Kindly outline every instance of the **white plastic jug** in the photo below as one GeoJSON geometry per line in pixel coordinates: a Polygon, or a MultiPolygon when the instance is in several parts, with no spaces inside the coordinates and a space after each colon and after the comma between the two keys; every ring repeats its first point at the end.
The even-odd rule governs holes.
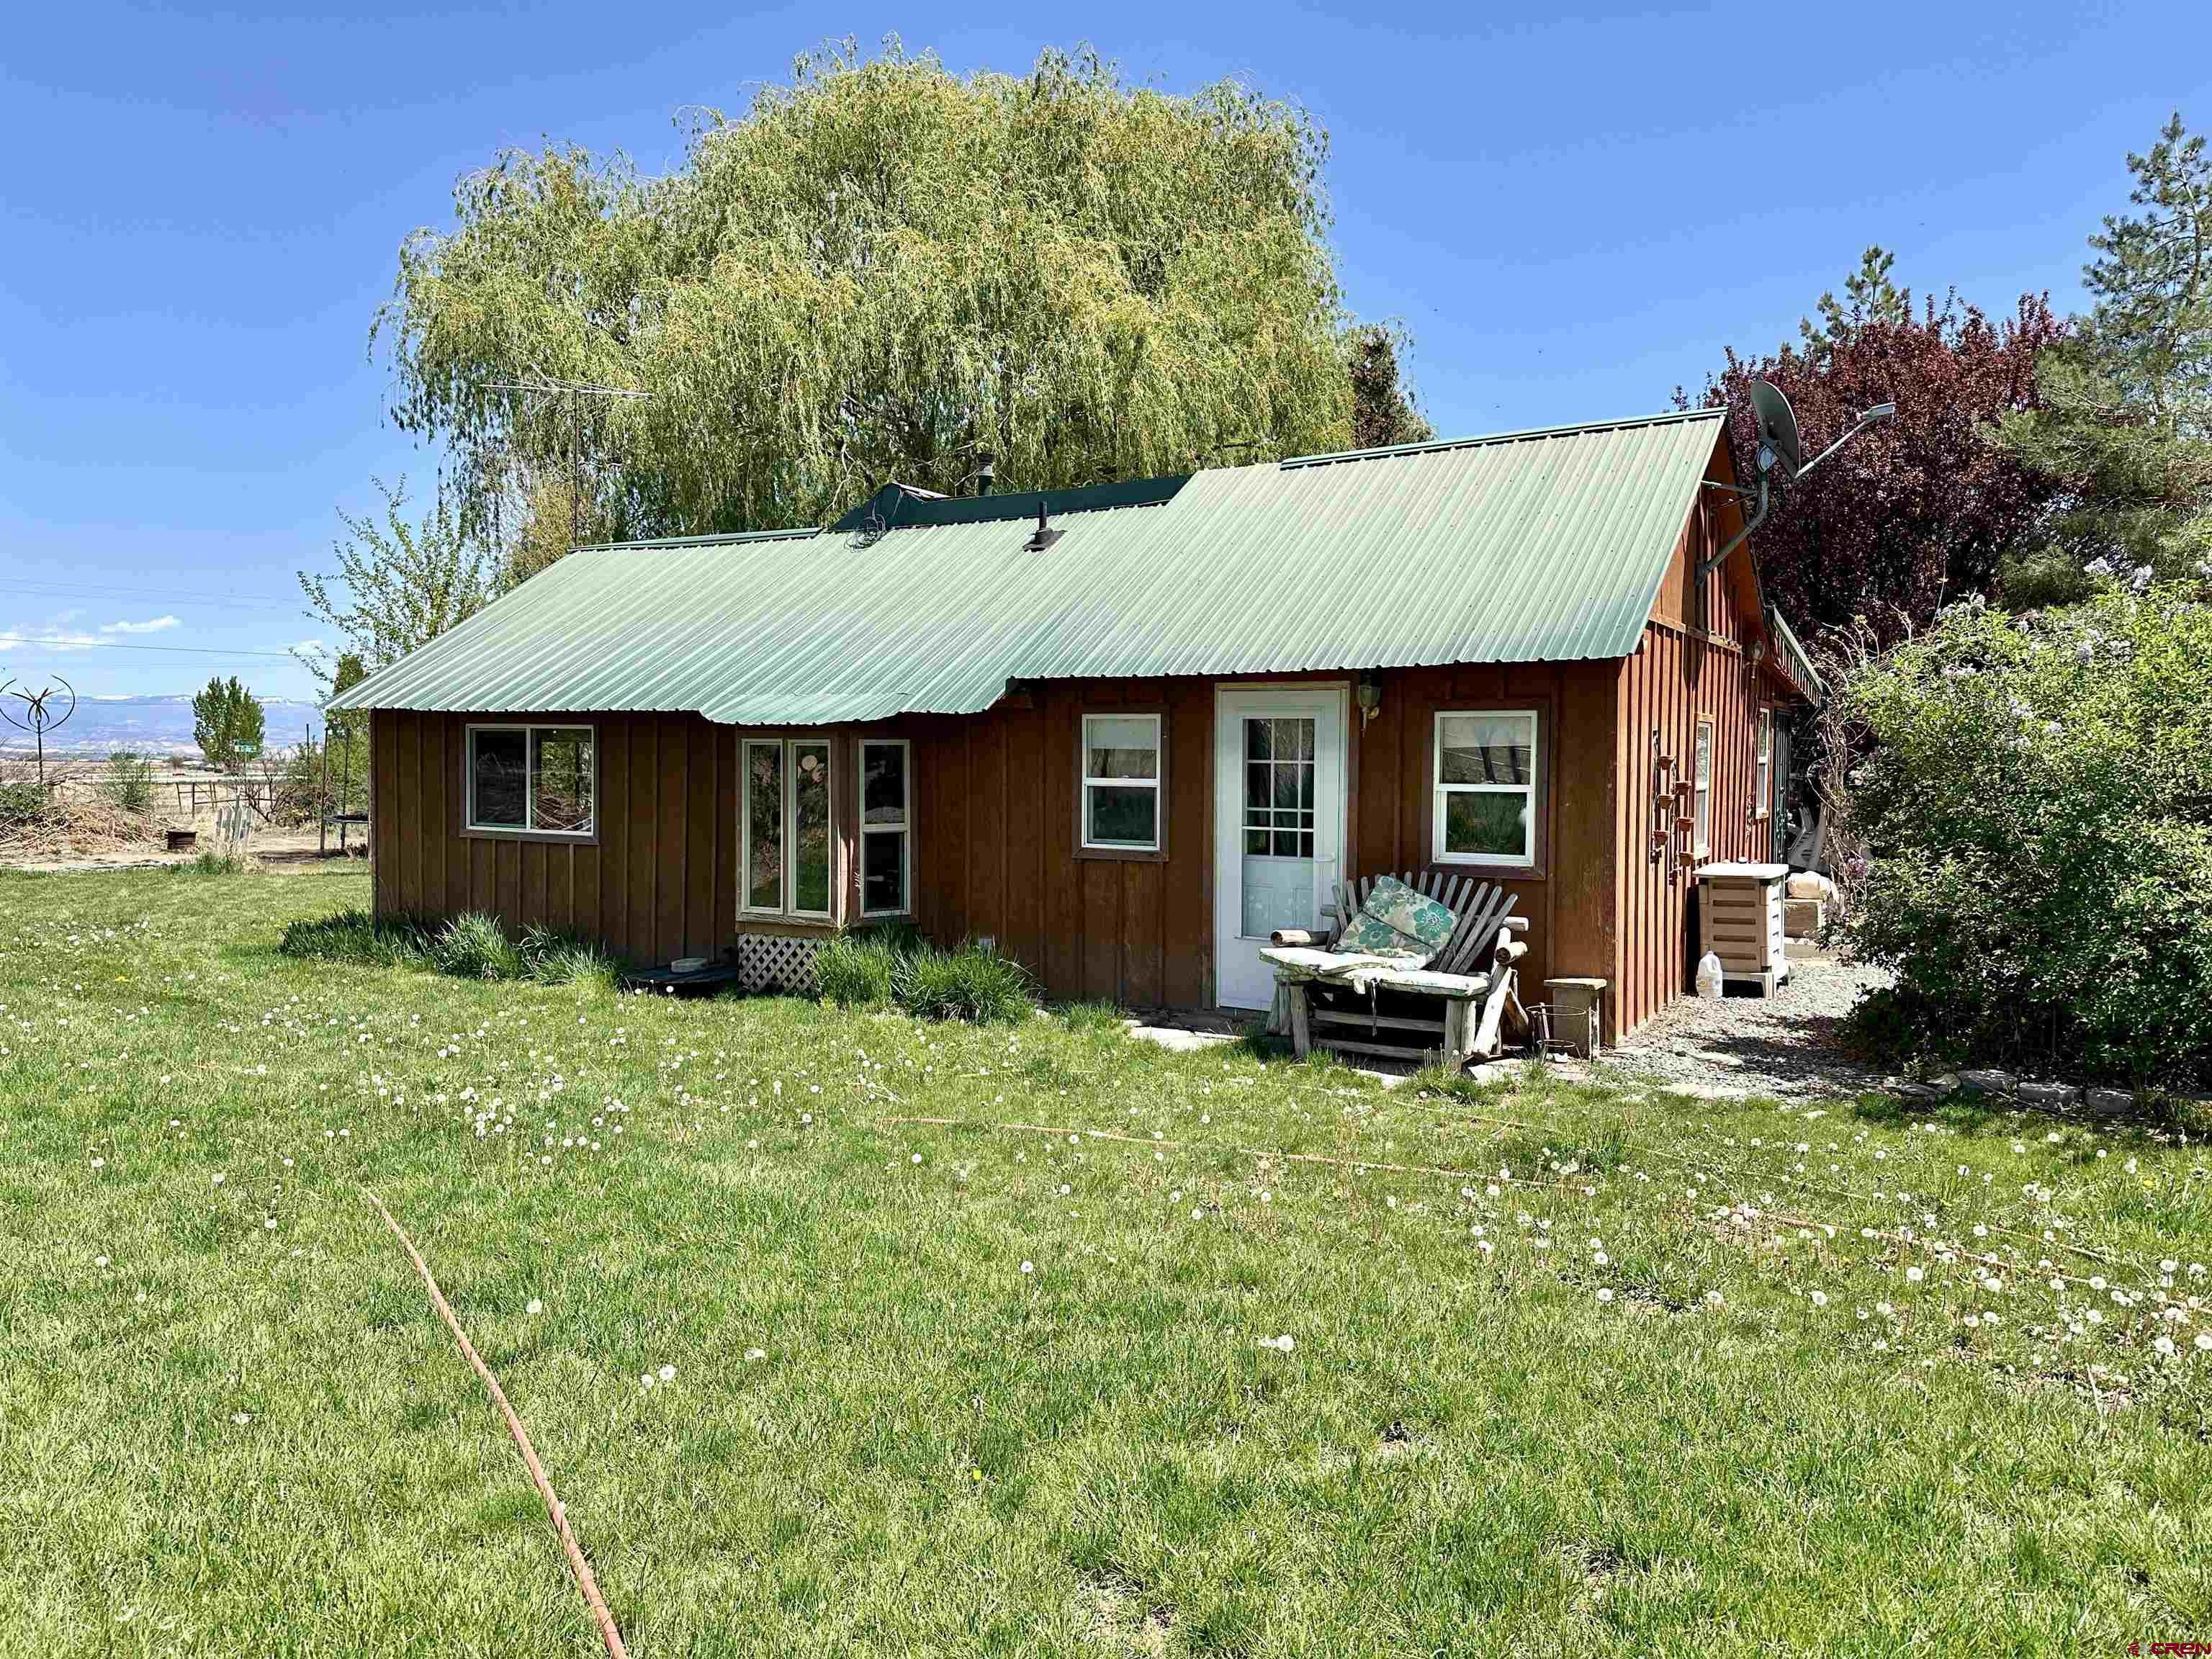
{"type": "Polygon", "coordinates": [[[1697,994],[1700,999],[1711,1000],[1720,999],[1723,994],[1723,974],[1722,965],[1717,955],[1708,951],[1701,958],[1697,966],[1695,979],[1697,994]]]}

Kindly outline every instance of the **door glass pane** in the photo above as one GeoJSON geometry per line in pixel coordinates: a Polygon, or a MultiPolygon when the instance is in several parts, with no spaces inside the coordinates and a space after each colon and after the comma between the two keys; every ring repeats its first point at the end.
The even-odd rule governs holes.
{"type": "Polygon", "coordinates": [[[826,743],[804,743],[793,745],[793,817],[791,852],[794,869],[793,908],[801,912],[826,913],[830,908],[830,745],[826,743]]]}
{"type": "Polygon", "coordinates": [[[1445,799],[1445,850],[1455,854],[1500,855],[1517,859],[1526,856],[1528,795],[1521,792],[1462,791],[1450,792],[1445,799]]]}
{"type": "Polygon", "coordinates": [[[1148,787],[1087,786],[1085,842],[1091,845],[1150,848],[1157,845],[1157,791],[1148,787]]]}
{"type": "Polygon", "coordinates": [[[746,902],[750,908],[773,911],[782,909],[782,744],[776,743],[749,743],[746,746],[746,827],[747,842],[746,902]]]}
{"type": "Polygon", "coordinates": [[[1533,749],[1535,723],[1533,714],[1452,714],[1439,721],[1438,782],[1523,784],[1533,781],[1533,749]]]}
{"type": "Polygon", "coordinates": [[[592,829],[592,733],[589,728],[534,728],[532,733],[532,764],[531,801],[533,830],[586,835],[592,829]]]}
{"type": "Polygon", "coordinates": [[[524,727],[478,730],[471,733],[472,797],[472,823],[483,826],[521,829],[526,827],[526,774],[528,733],[524,727]]]}
{"type": "Polygon", "coordinates": [[[1241,866],[1243,929],[1246,937],[1262,938],[1279,928],[1316,928],[1314,807],[1316,721],[1311,717],[1249,717],[1244,720],[1246,764],[1243,857],[1241,866]]]}

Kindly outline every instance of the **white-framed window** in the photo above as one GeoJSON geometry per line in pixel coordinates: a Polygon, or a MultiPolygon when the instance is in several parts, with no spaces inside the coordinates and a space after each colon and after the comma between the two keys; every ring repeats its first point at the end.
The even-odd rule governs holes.
{"type": "Polygon", "coordinates": [[[911,912],[912,811],[911,750],[908,740],[863,738],[859,742],[859,846],[861,915],[865,917],[900,915],[911,912]]]}
{"type": "Polygon", "coordinates": [[[1085,849],[1124,853],[1158,852],[1162,848],[1163,717],[1156,713],[1086,714],[1082,720],[1081,845],[1085,849]]]}
{"type": "Polygon", "coordinates": [[[596,765],[595,727],[503,723],[469,725],[466,731],[465,781],[466,828],[477,832],[586,840],[595,836],[596,765]]]}
{"type": "Polygon", "coordinates": [[[1707,856],[1710,851],[1714,726],[1710,719],[1701,719],[1697,722],[1693,779],[1693,854],[1700,859],[1707,856]]]}
{"type": "Polygon", "coordinates": [[[1432,856],[1435,862],[1534,866],[1540,762],[1540,712],[1533,708],[1437,712],[1435,718],[1432,750],[1432,856]]]}
{"type": "Polygon", "coordinates": [[[747,912],[809,918],[829,917],[834,885],[830,744],[826,738],[744,739],[742,745],[744,797],[741,807],[741,903],[747,912]]]}
{"type": "Polygon", "coordinates": [[[1772,764],[1774,737],[1773,710],[1761,708],[1758,715],[1753,816],[1760,819],[1768,817],[1771,808],[1772,764]]]}

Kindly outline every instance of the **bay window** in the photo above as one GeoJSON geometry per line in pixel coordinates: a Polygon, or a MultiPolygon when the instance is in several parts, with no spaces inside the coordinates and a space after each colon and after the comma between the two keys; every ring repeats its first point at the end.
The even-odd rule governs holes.
{"type": "Polygon", "coordinates": [[[912,805],[909,744],[903,739],[862,739],[859,744],[860,802],[859,846],[861,915],[865,917],[902,915],[911,911],[912,805]]]}
{"type": "Polygon", "coordinates": [[[750,913],[824,919],[830,915],[832,886],[830,745],[826,738],[747,739],[743,743],[742,867],[744,908],[750,913]]]}

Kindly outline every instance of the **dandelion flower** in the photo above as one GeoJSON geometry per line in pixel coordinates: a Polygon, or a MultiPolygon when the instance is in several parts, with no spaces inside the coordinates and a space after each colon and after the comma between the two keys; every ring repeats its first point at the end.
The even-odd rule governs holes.
{"type": "Polygon", "coordinates": [[[1020,1263],[1019,1269],[1020,1273],[1025,1275],[1033,1273],[1035,1270],[1033,1261],[1024,1260],[1020,1263]]]}
{"type": "Polygon", "coordinates": [[[1614,1292],[1609,1288],[1600,1287],[1595,1293],[1596,1299],[1601,1304],[1612,1303],[1614,1292]]]}
{"type": "Polygon", "coordinates": [[[654,1384],[655,1378],[653,1373],[647,1372],[641,1375],[641,1390],[649,1391],[654,1384]]]}
{"type": "Polygon", "coordinates": [[[658,1375],[659,1382],[669,1382],[674,1380],[677,1373],[676,1369],[672,1364],[663,1364],[659,1370],[658,1375]]]}
{"type": "Polygon", "coordinates": [[[1910,1266],[1905,1270],[1905,1277],[1908,1282],[1919,1283],[1924,1279],[1924,1269],[1917,1266],[1910,1266]]]}
{"type": "Polygon", "coordinates": [[[527,1304],[526,1311],[529,1315],[535,1316],[542,1314],[544,1310],[544,1304],[541,1299],[533,1297],[527,1304]]]}
{"type": "Polygon", "coordinates": [[[767,1358],[766,1350],[757,1347],[750,1347],[746,1350],[744,1358],[749,1363],[757,1363],[767,1358]]]}
{"type": "Polygon", "coordinates": [[[1717,1307],[1723,1305],[1723,1298],[1722,1293],[1716,1290],[1707,1291],[1703,1298],[1708,1306],[1717,1307]]]}

